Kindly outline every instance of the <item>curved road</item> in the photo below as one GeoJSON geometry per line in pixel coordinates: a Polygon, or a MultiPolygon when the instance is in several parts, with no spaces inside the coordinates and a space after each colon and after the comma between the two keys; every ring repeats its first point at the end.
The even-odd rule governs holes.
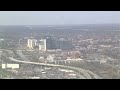
{"type": "MultiPolygon", "coordinates": [[[[92,72],[88,70],[86,70],[79,68],[69,66],[59,65],[52,64],[40,63],[35,62],[23,61],[17,60],[12,57],[9,57],[10,60],[13,61],[21,63],[29,64],[40,65],[47,66],[58,67],[62,68],[71,69],[77,71],[78,71],[84,74],[84,76],[88,79],[92,79],[88,73],[86,72],[88,72],[93,75],[95,79],[100,79],[102,78],[92,72]]],[[[82,78],[84,78],[83,76],[82,78]]]]}
{"type": "MultiPolygon", "coordinates": [[[[91,74],[95,79],[102,79],[102,78],[95,74],[96,74],[88,70],[86,70],[81,68],[73,67],[72,66],[56,65],[56,64],[37,63],[37,62],[30,62],[30,61],[21,61],[21,60],[18,60],[12,57],[9,57],[10,60],[15,62],[19,62],[19,63],[25,63],[25,64],[34,64],[34,65],[51,66],[51,67],[60,67],[60,68],[66,68],[66,69],[70,69],[75,71],[78,71],[79,75],[81,79],[92,79],[91,76],[89,74],[91,74]],[[81,72],[83,75],[80,74],[81,72]],[[83,75],[85,75],[83,76],[83,75]]],[[[6,50],[6,51],[13,53],[11,50],[6,50]]],[[[0,49],[0,50],[5,50],[5,49],[0,49]]]]}

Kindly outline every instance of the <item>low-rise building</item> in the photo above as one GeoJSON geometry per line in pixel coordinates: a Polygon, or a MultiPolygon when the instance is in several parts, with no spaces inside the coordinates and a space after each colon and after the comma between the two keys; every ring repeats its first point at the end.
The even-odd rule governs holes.
{"type": "Polygon", "coordinates": [[[11,69],[15,69],[19,68],[19,64],[2,64],[2,69],[7,69],[5,68],[11,69]]]}

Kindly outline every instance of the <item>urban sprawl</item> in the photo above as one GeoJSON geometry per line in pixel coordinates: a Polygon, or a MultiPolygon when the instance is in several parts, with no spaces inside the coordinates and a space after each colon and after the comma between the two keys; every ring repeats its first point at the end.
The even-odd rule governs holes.
{"type": "Polygon", "coordinates": [[[115,24],[109,25],[81,25],[59,26],[7,26],[0,26],[0,78],[3,79],[3,78],[8,79],[8,78],[13,79],[98,79],[111,78],[109,79],[116,78],[120,78],[120,37],[119,33],[120,29],[120,25],[115,24]]]}

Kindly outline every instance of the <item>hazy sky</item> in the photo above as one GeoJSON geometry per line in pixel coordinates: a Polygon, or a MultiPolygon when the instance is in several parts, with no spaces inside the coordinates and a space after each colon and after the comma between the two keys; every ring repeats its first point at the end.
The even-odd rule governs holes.
{"type": "Polygon", "coordinates": [[[0,11],[0,25],[50,25],[67,24],[96,24],[113,23],[120,23],[120,11],[0,11]]]}

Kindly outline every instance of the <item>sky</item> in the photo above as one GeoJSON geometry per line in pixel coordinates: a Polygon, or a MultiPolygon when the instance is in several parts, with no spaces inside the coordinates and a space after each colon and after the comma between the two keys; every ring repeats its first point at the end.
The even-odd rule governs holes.
{"type": "Polygon", "coordinates": [[[120,11],[0,11],[0,25],[60,25],[77,24],[112,24],[116,23],[120,24],[120,11]]]}

